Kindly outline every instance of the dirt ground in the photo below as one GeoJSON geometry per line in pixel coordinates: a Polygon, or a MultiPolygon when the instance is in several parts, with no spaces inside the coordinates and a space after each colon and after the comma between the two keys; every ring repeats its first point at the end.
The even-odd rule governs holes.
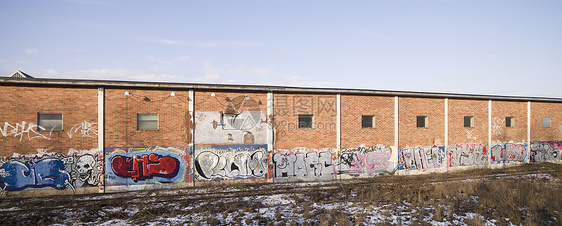
{"type": "Polygon", "coordinates": [[[540,163],[536,164],[523,164],[501,168],[460,170],[444,173],[404,176],[389,175],[370,178],[324,182],[311,182],[272,184],[219,184],[210,186],[180,189],[154,190],[133,192],[16,199],[1,199],[0,204],[0,224],[5,225],[155,225],[344,225],[502,225],[510,224],[521,225],[562,225],[562,164],[540,163]]]}

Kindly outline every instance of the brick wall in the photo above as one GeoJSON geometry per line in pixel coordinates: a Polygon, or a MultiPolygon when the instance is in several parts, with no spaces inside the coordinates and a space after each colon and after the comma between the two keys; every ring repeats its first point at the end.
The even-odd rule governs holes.
{"type": "Polygon", "coordinates": [[[127,147],[150,146],[183,146],[191,144],[191,116],[189,112],[189,102],[188,100],[189,92],[184,90],[153,90],[131,89],[116,89],[106,88],[105,93],[105,147],[127,147]],[[158,130],[137,130],[137,113],[158,113],[158,130]],[[170,96],[173,91],[176,96],[170,96]],[[129,95],[125,95],[124,92],[129,92],[129,95]]]}
{"type": "Polygon", "coordinates": [[[547,141],[562,140],[562,105],[555,103],[533,102],[531,104],[531,141],[547,141]],[[543,127],[543,117],[550,117],[550,127],[543,127]]]}
{"type": "Polygon", "coordinates": [[[335,148],[337,145],[337,100],[335,95],[299,94],[275,94],[274,95],[274,113],[275,135],[275,149],[291,149],[296,147],[319,148],[335,148]],[[314,125],[312,129],[298,129],[298,114],[310,114],[314,115],[314,125]]]}
{"type": "Polygon", "coordinates": [[[498,141],[501,143],[505,143],[511,141],[518,142],[522,142],[527,140],[527,102],[505,101],[492,101],[492,142],[498,141]],[[506,117],[514,117],[515,125],[511,128],[506,127],[506,117]]]}
{"type": "Polygon", "coordinates": [[[448,136],[448,143],[453,144],[488,143],[488,101],[484,100],[449,99],[448,118],[448,127],[449,131],[448,136]],[[464,116],[472,116],[474,124],[472,128],[466,128],[464,125],[464,116]]]}
{"type": "Polygon", "coordinates": [[[374,96],[346,95],[341,95],[341,144],[341,148],[356,148],[362,145],[368,147],[382,144],[386,146],[394,146],[394,97],[374,96]],[[362,115],[373,115],[375,118],[375,124],[374,128],[362,128],[362,115]]]}
{"type": "Polygon", "coordinates": [[[54,152],[66,154],[70,149],[85,150],[97,148],[97,135],[93,132],[97,130],[97,88],[60,88],[9,86],[0,86],[0,130],[0,141],[2,149],[1,157],[12,157],[13,153],[23,154],[36,154],[38,149],[49,152],[54,152]],[[45,113],[63,113],[63,131],[37,131],[38,117],[38,112],[45,113]]]}
{"type": "Polygon", "coordinates": [[[444,105],[444,99],[438,98],[423,98],[399,97],[399,148],[433,146],[431,145],[444,146],[444,105]],[[428,128],[417,128],[416,121],[416,116],[428,116],[428,128]]]}

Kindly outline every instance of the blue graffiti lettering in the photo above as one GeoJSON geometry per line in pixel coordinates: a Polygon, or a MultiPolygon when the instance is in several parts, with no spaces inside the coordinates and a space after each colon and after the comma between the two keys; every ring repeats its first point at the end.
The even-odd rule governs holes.
{"type": "Polygon", "coordinates": [[[0,167],[0,186],[3,190],[14,191],[20,191],[29,187],[33,188],[52,187],[59,190],[67,189],[67,186],[71,186],[70,181],[71,176],[65,169],[65,165],[61,160],[54,158],[46,158],[48,159],[43,159],[35,163],[31,161],[24,163],[17,161],[11,161],[4,164],[0,167]]]}

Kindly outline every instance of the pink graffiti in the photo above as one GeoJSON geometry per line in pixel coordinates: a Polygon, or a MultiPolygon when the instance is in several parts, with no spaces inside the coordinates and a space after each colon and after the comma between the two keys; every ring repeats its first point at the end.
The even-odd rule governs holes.
{"type": "Polygon", "coordinates": [[[492,161],[497,163],[518,162],[522,162],[525,160],[526,156],[526,149],[524,145],[522,144],[507,143],[504,148],[502,145],[496,145],[491,148],[491,157],[492,161]]]}
{"type": "Polygon", "coordinates": [[[353,173],[372,175],[380,171],[380,166],[385,168],[389,166],[389,160],[391,153],[389,152],[377,152],[371,151],[373,152],[356,152],[352,162],[350,170],[353,173]]]}

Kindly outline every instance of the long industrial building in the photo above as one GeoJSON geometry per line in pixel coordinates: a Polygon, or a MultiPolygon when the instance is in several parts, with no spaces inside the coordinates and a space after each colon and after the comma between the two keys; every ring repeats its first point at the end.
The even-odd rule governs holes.
{"type": "Polygon", "coordinates": [[[337,180],[386,174],[412,174],[470,167],[492,167],[525,162],[560,161],[562,142],[562,98],[546,98],[350,89],[306,88],[294,87],[74,80],[29,78],[18,72],[19,76],[0,78],[0,188],[2,197],[16,197],[41,195],[99,193],[148,189],[189,187],[212,183],[271,183],[304,181],[337,180]]]}

